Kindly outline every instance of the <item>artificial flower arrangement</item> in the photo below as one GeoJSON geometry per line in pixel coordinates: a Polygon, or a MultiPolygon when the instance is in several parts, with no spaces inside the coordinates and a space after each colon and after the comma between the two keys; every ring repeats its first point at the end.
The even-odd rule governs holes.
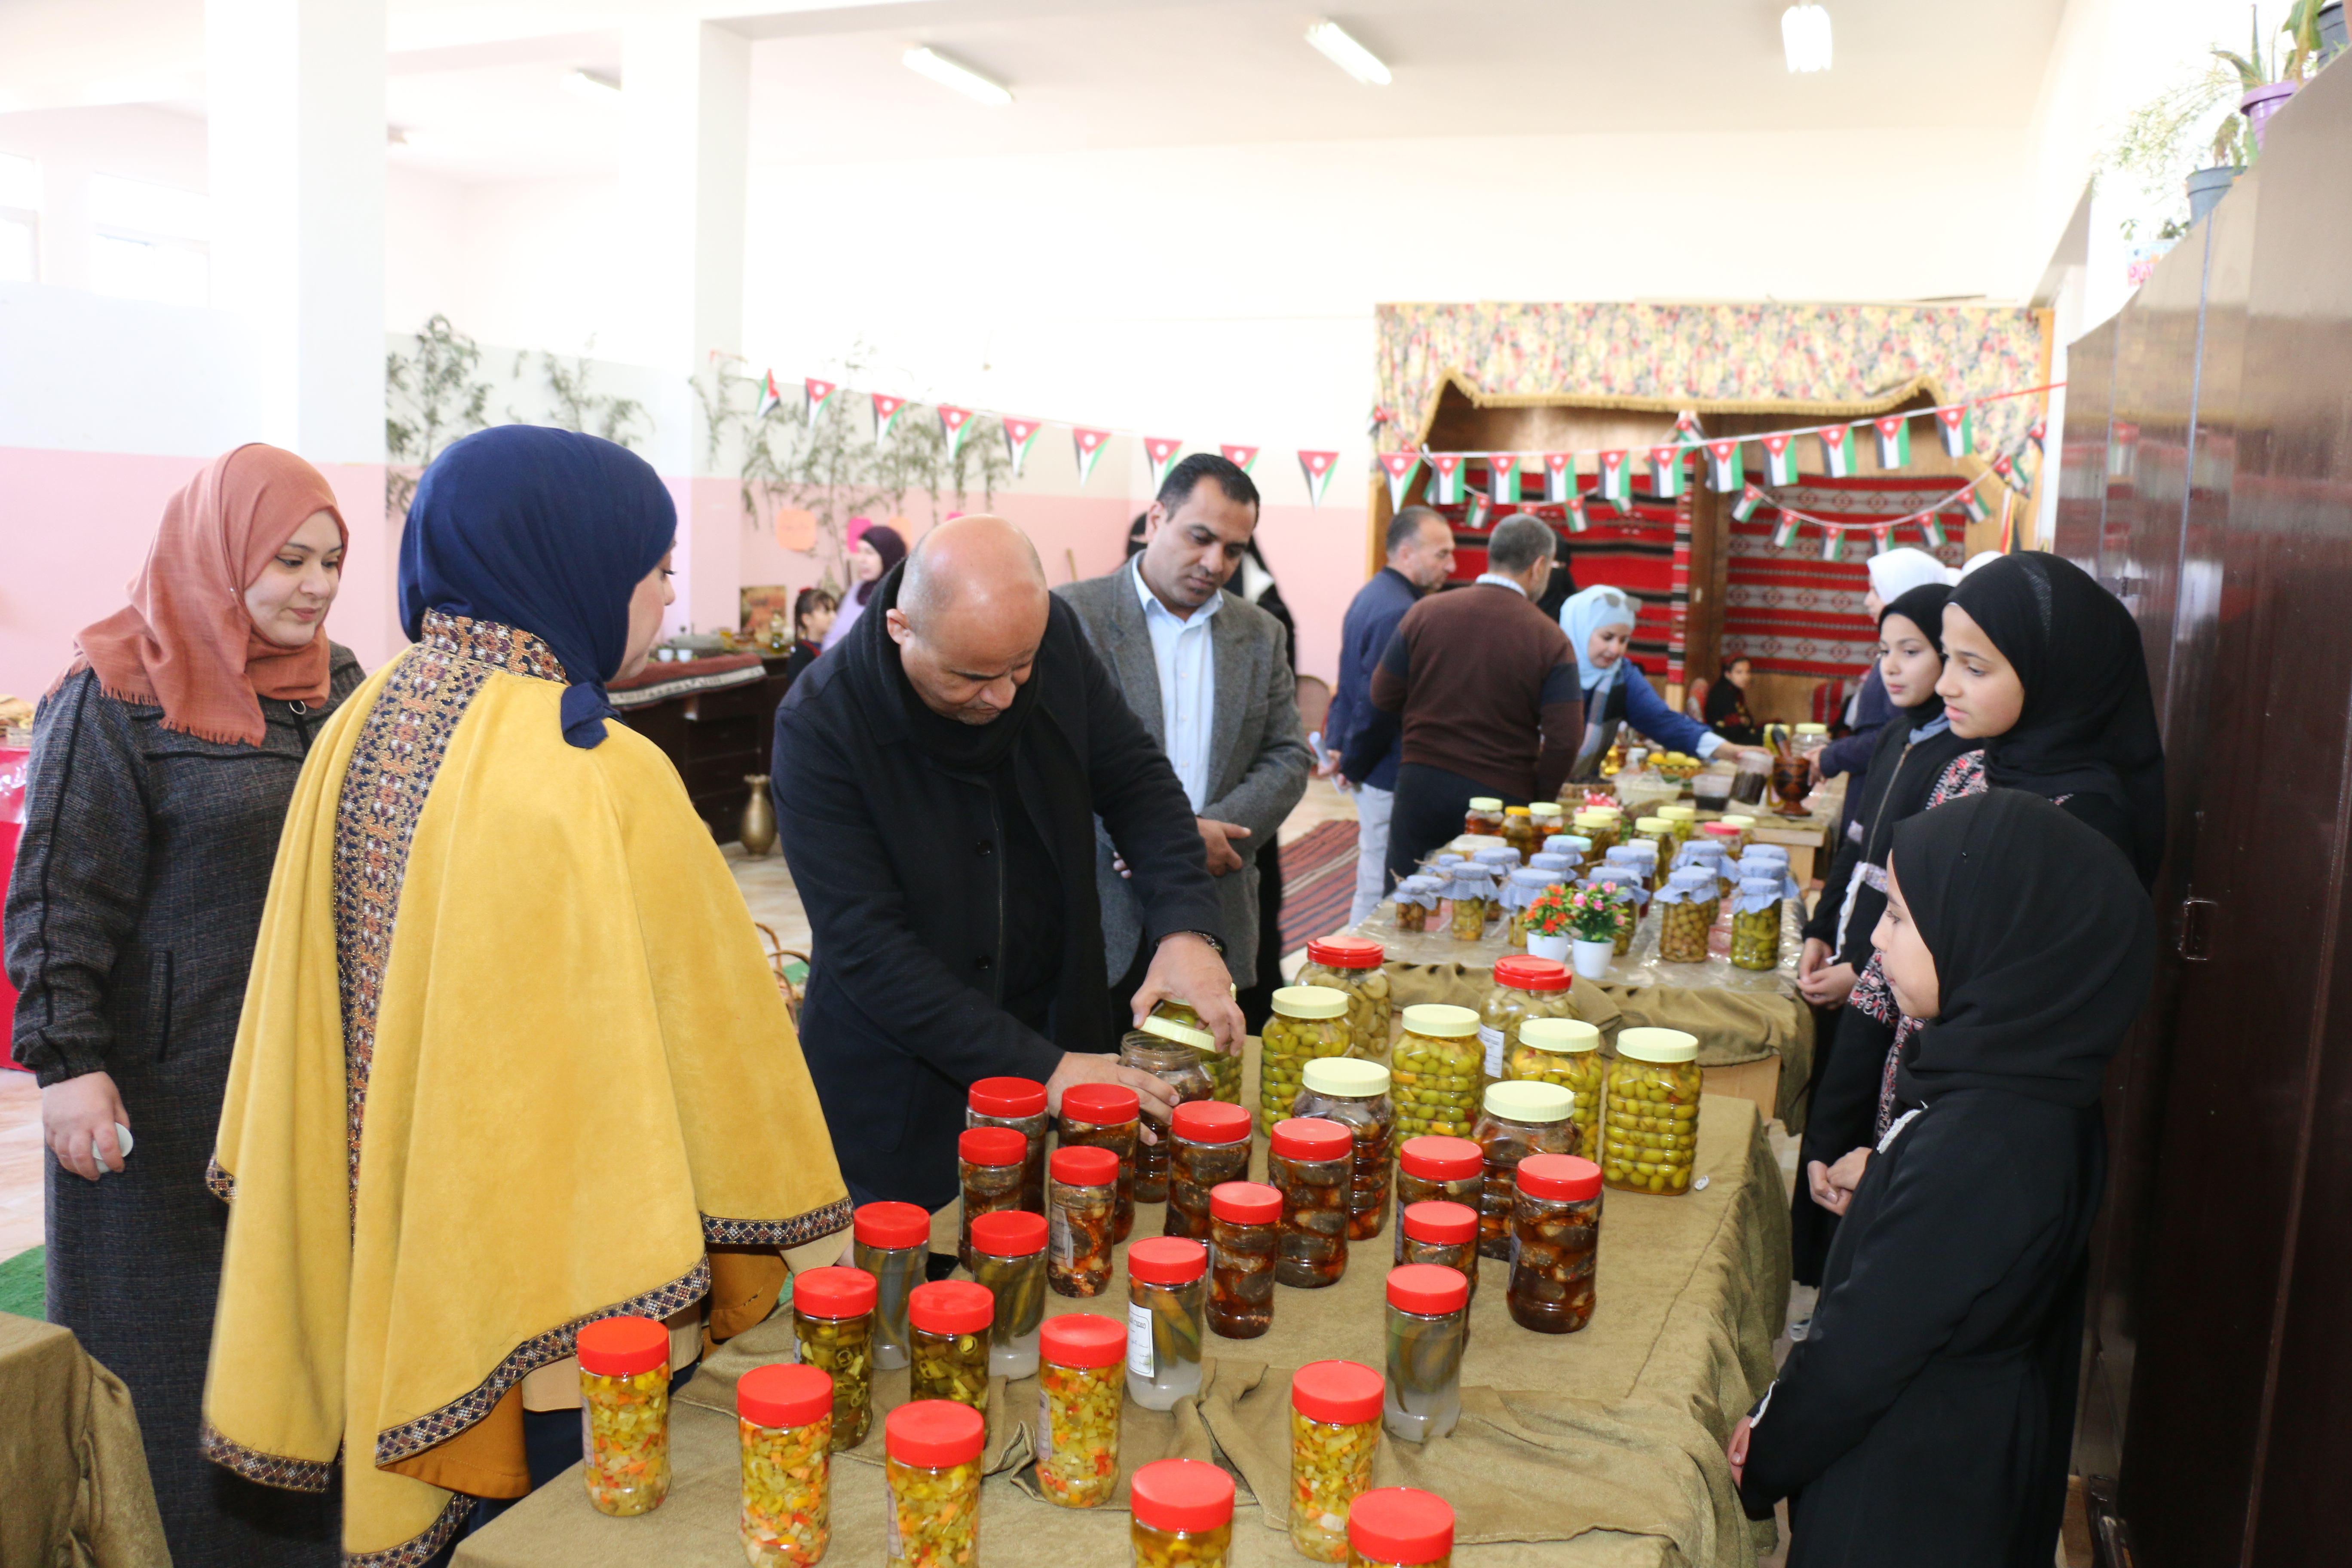
{"type": "Polygon", "coordinates": [[[1570,886],[1556,885],[1543,889],[1526,908],[1524,914],[1528,931],[1551,938],[1565,934],[1579,940],[1591,942],[1613,941],[1622,924],[1629,918],[1633,906],[1630,893],[1612,882],[1593,885],[1570,886]]]}

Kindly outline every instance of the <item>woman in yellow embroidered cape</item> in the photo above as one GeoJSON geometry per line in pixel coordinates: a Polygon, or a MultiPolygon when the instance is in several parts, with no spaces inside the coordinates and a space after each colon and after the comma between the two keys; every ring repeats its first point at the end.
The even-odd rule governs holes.
{"type": "Polygon", "coordinates": [[[212,1180],[232,1209],[205,1405],[207,1452],[242,1475],[298,1489],[325,1489],[341,1456],[346,1561],[385,1568],[420,1563],[460,1529],[472,1500],[526,1492],[520,1380],[570,1355],[581,1323],[619,1312],[669,1318],[708,1294],[709,1334],[721,1340],[767,1315],[786,1276],[781,1252],[845,1226],[849,1206],[797,1042],[736,888],[668,761],[617,722],[603,683],[643,667],[666,605],[675,508],[651,467],[616,445],[561,430],[506,426],[457,442],[424,476],[403,537],[400,593],[412,646],[352,696],[311,750],[283,834],[236,1047],[212,1180]]]}

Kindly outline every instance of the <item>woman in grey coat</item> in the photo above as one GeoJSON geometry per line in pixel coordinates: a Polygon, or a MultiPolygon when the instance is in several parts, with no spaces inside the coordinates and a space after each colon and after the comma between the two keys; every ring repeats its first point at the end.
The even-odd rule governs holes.
{"type": "Polygon", "coordinates": [[[5,902],[6,970],[20,992],[12,1034],[14,1055],[41,1083],[47,1145],[47,1314],[130,1386],[173,1563],[245,1568],[339,1562],[334,1500],[264,1489],[208,1463],[200,1446],[201,1400],[227,1211],[205,1185],[248,969],[285,813],[313,735],[362,677],[355,658],[324,636],[322,621],[338,588],[346,532],[324,478],[293,453],[251,444],[214,461],[170,502],[128,607],[82,631],[76,660],[37,712],[21,846],[5,902]]]}

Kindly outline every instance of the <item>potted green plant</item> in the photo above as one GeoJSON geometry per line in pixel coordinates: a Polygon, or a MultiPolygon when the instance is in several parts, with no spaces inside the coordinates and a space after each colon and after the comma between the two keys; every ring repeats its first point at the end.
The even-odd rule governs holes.
{"type": "Polygon", "coordinates": [[[1549,887],[1525,910],[1529,954],[1572,961],[1576,974],[1588,980],[1606,977],[1621,921],[1631,916],[1631,899],[1622,889],[1605,883],[1597,885],[1549,887]]]}
{"type": "Polygon", "coordinates": [[[2321,0],[2297,0],[2277,32],[2285,36],[2284,45],[2274,37],[2266,63],[2258,20],[2251,25],[2250,48],[2246,55],[2218,49],[2212,53],[2235,69],[2242,91],[2238,109],[2252,131],[2256,150],[2260,149],[2268,121],[2302,84],[2307,70],[2322,61],[2321,0]]]}

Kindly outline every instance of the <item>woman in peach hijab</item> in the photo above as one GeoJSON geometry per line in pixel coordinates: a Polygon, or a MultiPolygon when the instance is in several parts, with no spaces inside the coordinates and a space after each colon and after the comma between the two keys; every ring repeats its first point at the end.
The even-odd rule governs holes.
{"type": "Polygon", "coordinates": [[[6,969],[20,991],[12,1036],[14,1055],[39,1079],[47,1146],[47,1313],[131,1388],[173,1562],[180,1566],[336,1563],[335,1501],[261,1489],[207,1464],[199,1447],[200,1406],[227,1211],[205,1186],[246,983],[285,813],[313,736],[363,675],[352,653],[327,639],[322,624],[339,586],[347,533],[327,481],[298,456],[255,443],[214,460],[170,501],[127,606],[82,630],[70,668],[43,700],[36,722],[21,847],[5,900],[6,969]]]}

